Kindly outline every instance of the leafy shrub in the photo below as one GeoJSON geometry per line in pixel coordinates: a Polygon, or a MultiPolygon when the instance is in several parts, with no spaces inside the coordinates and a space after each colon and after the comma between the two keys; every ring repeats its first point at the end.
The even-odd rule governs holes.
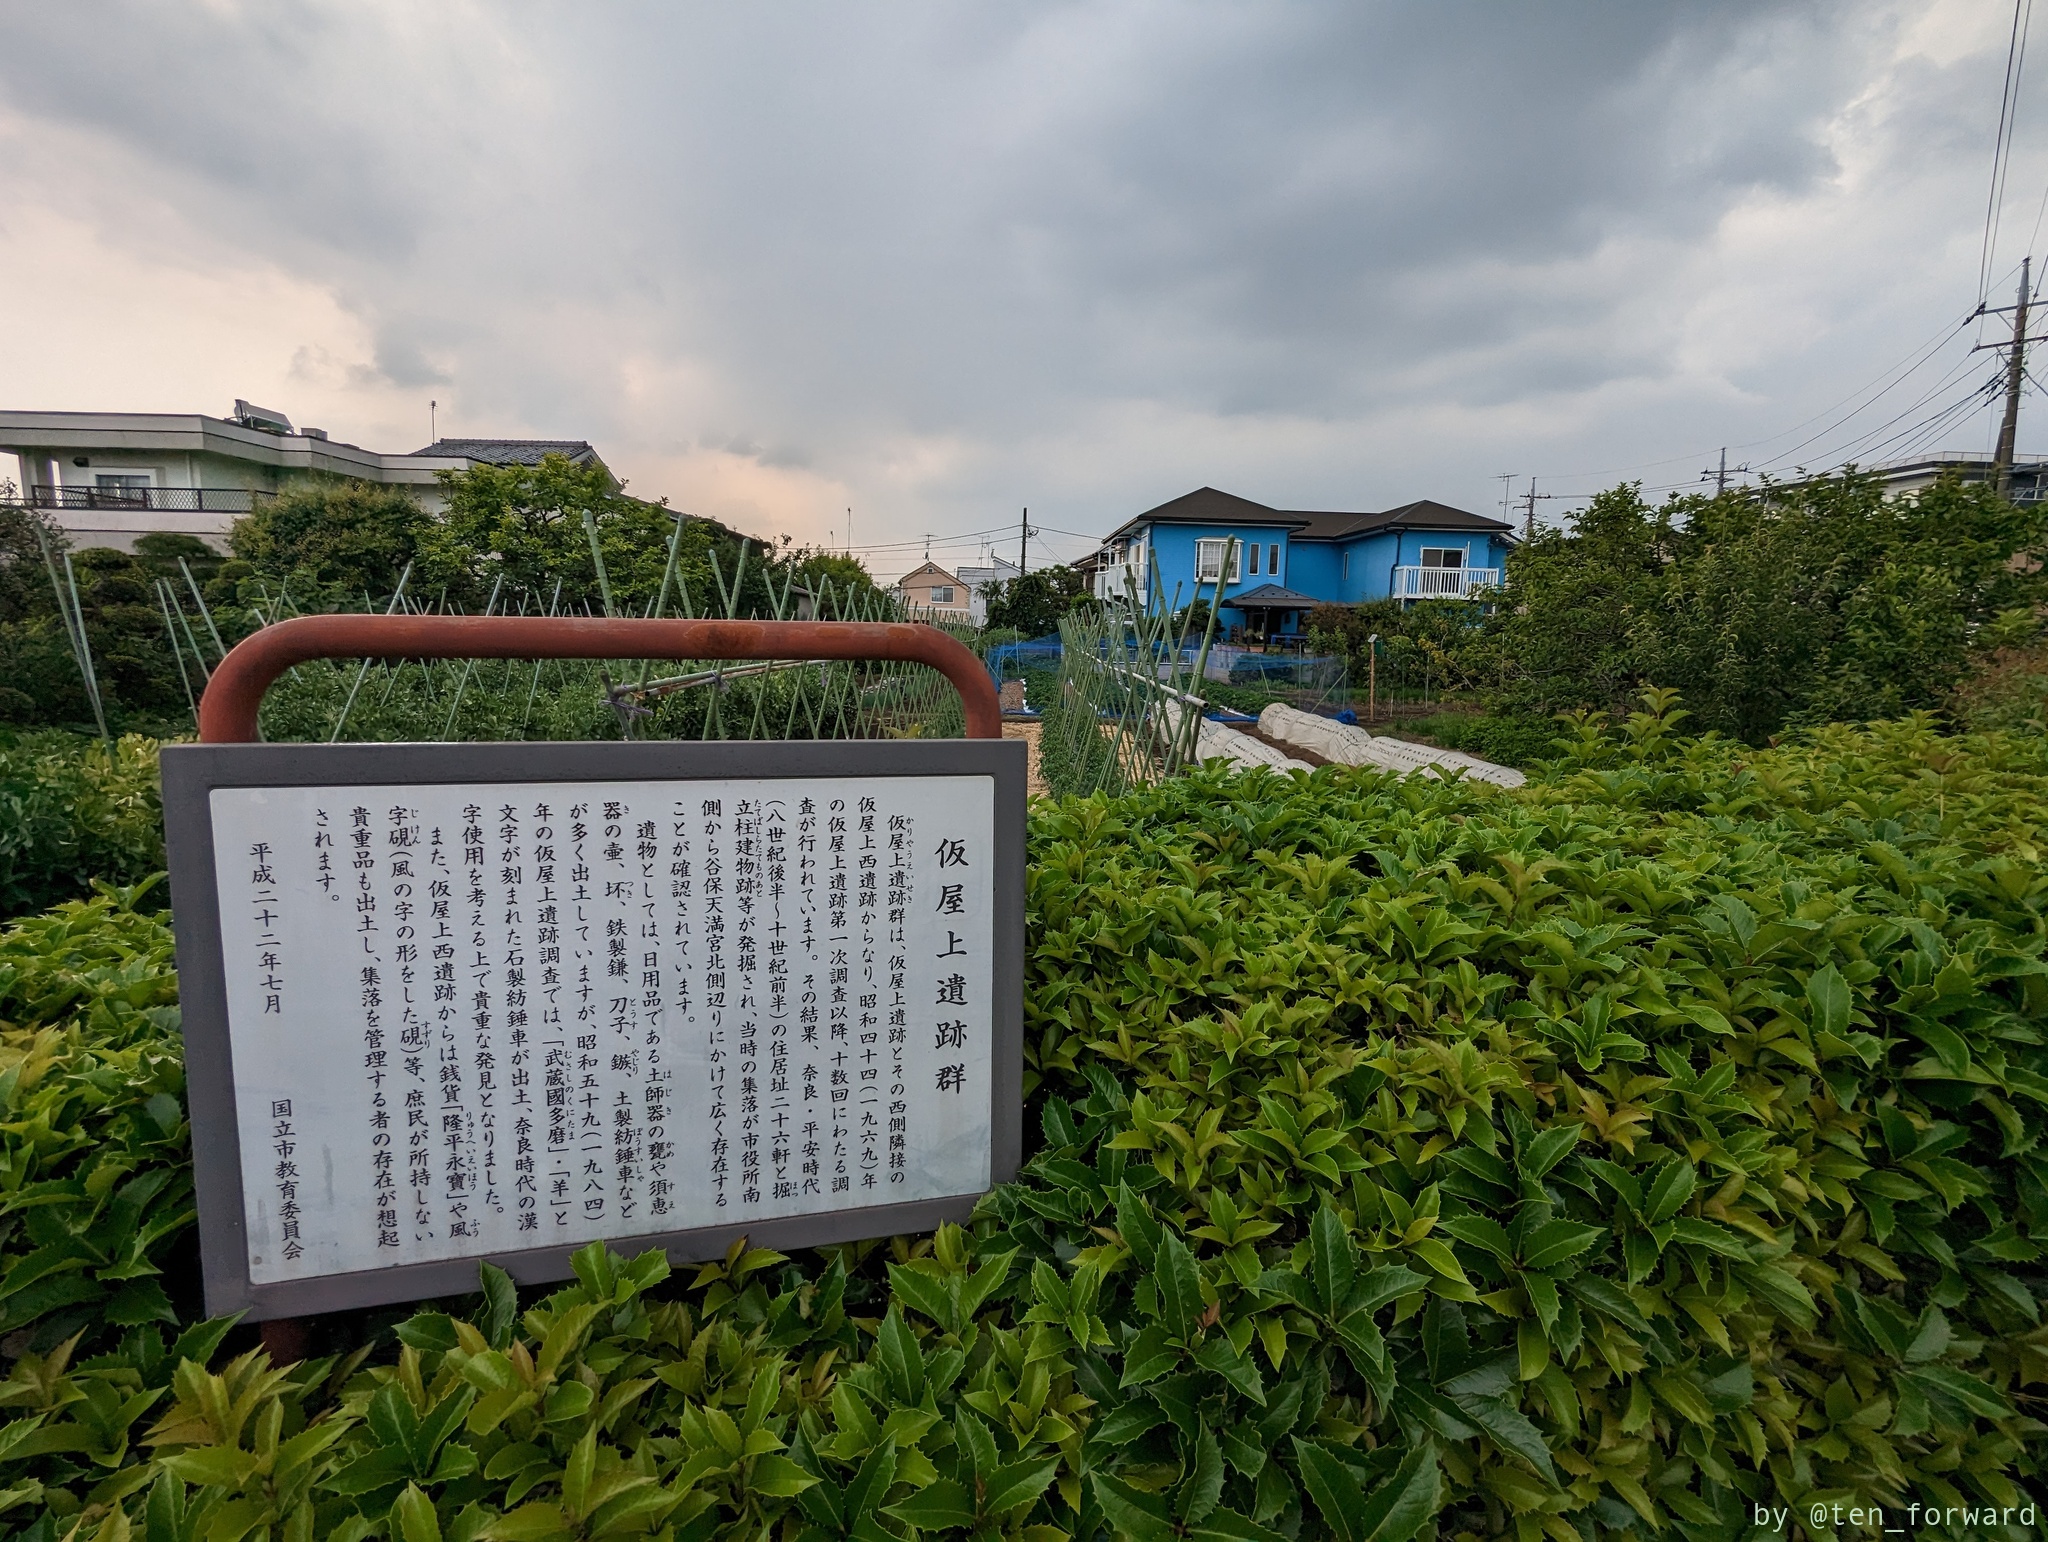
{"type": "Polygon", "coordinates": [[[59,731],[11,734],[0,729],[0,916],[17,915],[90,892],[93,876],[115,883],[137,883],[164,863],[156,741],[130,735],[108,747],[96,740],[59,731]]]}
{"type": "Polygon", "coordinates": [[[254,570],[297,577],[304,586],[334,589],[351,598],[367,593],[381,603],[392,593],[406,567],[416,559],[422,533],[432,521],[410,490],[350,480],[298,482],[273,498],[263,500],[232,526],[229,539],[234,553],[254,570]]]}
{"type": "Polygon", "coordinates": [[[1199,774],[1136,793],[1040,808],[1032,826],[1027,1074],[1033,1156],[966,1231],[830,1250],[798,1261],[743,1247],[675,1282],[663,1261],[582,1253],[574,1285],[526,1304],[490,1269],[480,1297],[286,1370],[196,1327],[168,1350],[155,1322],[28,1351],[0,1389],[0,1520],[43,1542],[66,1534],[398,1538],[981,1536],[1074,1538],[1447,1537],[1745,1536],[1754,1503],[2023,1504],[2042,1476],[2048,1168],[2038,1137],[2047,1090],[2047,746],[2029,736],[1942,739],[1922,720],[1762,750],[1681,736],[1664,701],[1618,728],[1584,718],[1571,753],[1522,793],[1326,769],[1305,777],[1199,774]]]}
{"type": "Polygon", "coordinates": [[[1574,530],[1542,532],[1514,552],[1507,575],[1513,602],[1496,608],[1470,662],[1505,703],[1536,715],[1574,707],[1615,708],[1647,682],[1679,688],[1701,724],[1757,742],[1789,725],[1883,718],[1939,708],[1976,661],[2002,644],[2011,624],[2048,599],[2048,574],[2037,558],[2048,538],[2048,509],[2008,503],[1987,485],[1948,478],[1915,493],[1889,498],[1873,477],[1852,472],[1807,481],[1671,499],[1652,509],[1632,484],[1605,491],[1574,519],[1574,530]]]}
{"type": "Polygon", "coordinates": [[[1974,729],[2048,732],[2048,642],[2039,642],[2030,647],[2017,646],[1998,649],[1959,684],[1950,702],[1950,712],[1963,723],[1974,729]]]}
{"type": "MultiPolygon", "coordinates": [[[[159,1276],[194,1216],[170,930],[161,917],[136,911],[146,884],[99,894],[22,922],[0,938],[0,1075],[8,1120],[0,1134],[0,1254],[9,1265],[0,1282],[0,1337],[13,1335],[19,1347],[45,1351],[80,1330],[178,1321],[159,1276]]],[[[187,1289],[180,1304],[189,1314],[199,1303],[187,1289]]]]}
{"type": "Polygon", "coordinates": [[[1441,747],[1467,752],[1504,765],[1527,768],[1556,755],[1559,732],[1557,723],[1534,718],[1496,713],[1477,714],[1446,712],[1398,724],[1400,735],[1414,735],[1441,747]]]}

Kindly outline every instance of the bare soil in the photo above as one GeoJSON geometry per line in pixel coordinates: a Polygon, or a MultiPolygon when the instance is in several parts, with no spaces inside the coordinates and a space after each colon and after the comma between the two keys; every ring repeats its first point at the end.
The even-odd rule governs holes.
{"type": "Polygon", "coordinates": [[[1021,739],[1027,743],[1027,796],[1032,797],[1049,795],[1049,789],[1043,778],[1041,767],[1041,723],[1007,721],[1001,726],[1004,739],[1021,739]]]}

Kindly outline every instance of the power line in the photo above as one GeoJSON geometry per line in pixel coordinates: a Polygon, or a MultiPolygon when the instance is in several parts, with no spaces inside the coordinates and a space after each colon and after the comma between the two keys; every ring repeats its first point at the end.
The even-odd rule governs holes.
{"type": "Polygon", "coordinates": [[[1996,399],[2002,383],[1994,377],[1942,408],[1884,440],[1865,446],[1867,458],[1889,449],[1895,452],[1893,458],[1908,456],[1921,446],[1937,438],[1951,426],[1996,399]]]}
{"type": "MultiPolygon", "coordinates": [[[[845,550],[881,550],[919,547],[925,543],[921,537],[899,541],[853,544],[843,543],[836,549],[845,550]]],[[[1015,527],[1004,526],[961,533],[947,538],[937,544],[956,544],[977,538],[1006,533],[1015,527]]]]}
{"type": "MultiPolygon", "coordinates": [[[[1975,311],[1952,326],[1947,325],[1915,346],[1876,377],[1807,418],[1772,436],[1726,447],[1738,451],[1768,446],[1813,424],[1868,393],[1868,398],[1823,430],[1791,448],[1788,455],[1832,431],[1881,399],[1924,365],[1976,319],[1979,312],[1975,311]]],[[[1714,451],[1710,448],[1681,455],[1599,471],[1549,474],[1546,479],[1555,481],[1591,480],[1695,460],[1714,451]]],[[[1672,487],[1692,485],[1680,482],[1672,487]]]]}
{"type": "MultiPolygon", "coordinates": [[[[1912,365],[1883,388],[1824,428],[1765,461],[1758,469],[1763,470],[1785,464],[1805,448],[1826,438],[1902,384],[1933,358],[1981,314],[1981,307],[1955,325],[1933,347],[1926,349],[1912,365]]],[[[1852,446],[1870,433],[1879,432],[1914,411],[1947,386],[1968,364],[1969,355],[1965,355],[1963,360],[1915,402],[1898,415],[1865,434],[1852,437],[1842,448],[1852,446]]]]}
{"type": "Polygon", "coordinates": [[[1980,261],[1979,301],[1987,299],[2002,211],[2031,14],[2032,0],[2014,0],[2014,11],[2001,96],[2001,109],[1996,135],[1980,261]]]}

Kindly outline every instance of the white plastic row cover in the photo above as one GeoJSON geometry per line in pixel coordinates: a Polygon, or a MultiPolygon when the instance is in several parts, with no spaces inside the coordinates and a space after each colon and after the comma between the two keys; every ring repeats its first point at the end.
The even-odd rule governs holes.
{"type": "Polygon", "coordinates": [[[1525,778],[1522,772],[1459,752],[1373,735],[1361,728],[1336,722],[1276,702],[1266,707],[1259,717],[1259,730],[1267,737],[1314,752],[1330,762],[1353,766],[1371,766],[1394,771],[1439,776],[1454,769],[1471,778],[1511,787],[1523,785],[1525,778]]]}

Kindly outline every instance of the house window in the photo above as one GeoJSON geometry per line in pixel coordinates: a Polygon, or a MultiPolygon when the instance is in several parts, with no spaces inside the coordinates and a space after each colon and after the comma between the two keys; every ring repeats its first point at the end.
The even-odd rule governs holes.
{"type": "Polygon", "coordinates": [[[1249,550],[1250,564],[1249,571],[1252,576],[1258,576],[1260,572],[1260,546],[1256,543],[1251,543],[1249,550]]]}
{"type": "Polygon", "coordinates": [[[132,501],[138,504],[145,503],[153,480],[148,473],[96,473],[94,491],[112,501],[132,501]]]}
{"type": "Polygon", "coordinates": [[[1215,582],[1221,575],[1225,583],[1240,582],[1244,546],[1242,542],[1233,543],[1223,538],[1201,538],[1196,541],[1196,582],[1215,582]],[[1231,569],[1228,575],[1222,575],[1226,547],[1232,548],[1231,569]]]}
{"type": "Polygon", "coordinates": [[[1426,548],[1421,549],[1420,564],[1423,568],[1463,569],[1465,553],[1462,548],[1426,548]]]}
{"type": "Polygon", "coordinates": [[[954,587],[949,585],[935,585],[930,589],[931,603],[935,605],[950,605],[954,603],[954,587]]]}
{"type": "Polygon", "coordinates": [[[1278,543],[1268,545],[1268,572],[1270,576],[1278,577],[1280,564],[1280,548],[1278,543]]]}
{"type": "Polygon", "coordinates": [[[1350,553],[1347,549],[1342,555],[1341,560],[1341,577],[1348,581],[1349,571],[1349,563],[1350,553]]]}

